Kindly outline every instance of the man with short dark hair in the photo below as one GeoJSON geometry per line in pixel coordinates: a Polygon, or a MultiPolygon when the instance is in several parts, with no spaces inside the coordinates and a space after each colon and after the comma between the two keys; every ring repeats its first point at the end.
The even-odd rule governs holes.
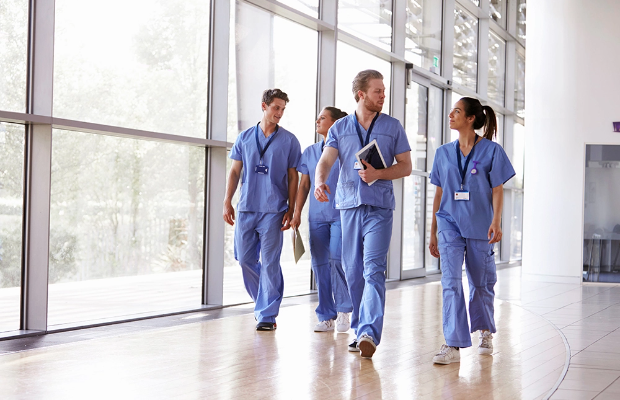
{"type": "Polygon", "coordinates": [[[233,161],[229,176],[223,210],[223,218],[230,226],[235,224],[235,213],[231,201],[242,176],[241,196],[238,205],[234,242],[235,257],[241,265],[245,288],[255,303],[255,317],[258,322],[256,329],[260,331],[276,330],[276,319],[283,296],[283,278],[280,262],[283,240],[283,231],[289,229],[293,214],[298,182],[297,168],[301,154],[299,141],[293,134],[278,125],[289,99],[285,93],[278,89],[264,90],[262,101],[263,119],[255,126],[247,129],[239,134],[229,156],[233,161]]]}
{"type": "Polygon", "coordinates": [[[336,208],[340,209],[342,232],[342,261],[353,306],[351,326],[355,330],[356,338],[349,346],[349,351],[359,351],[364,358],[372,357],[381,339],[385,302],[385,274],[387,267],[387,257],[392,231],[392,216],[395,205],[392,180],[408,176],[412,169],[409,145],[405,131],[399,121],[381,112],[385,97],[383,77],[378,71],[366,70],[358,73],[353,82],[353,93],[357,103],[356,112],[337,121],[330,129],[323,153],[316,170],[314,195],[318,201],[328,201],[328,195],[335,195],[336,208]],[[376,169],[370,164],[362,160],[363,165],[358,165],[355,154],[375,138],[386,165],[385,169],[376,169]],[[340,172],[336,193],[332,194],[326,182],[331,168],[338,157],[340,164],[340,172]]]}

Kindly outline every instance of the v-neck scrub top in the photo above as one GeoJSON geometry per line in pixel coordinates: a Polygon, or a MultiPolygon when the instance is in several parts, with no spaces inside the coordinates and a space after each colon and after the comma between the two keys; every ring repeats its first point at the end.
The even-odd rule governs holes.
{"type": "Polygon", "coordinates": [[[288,168],[297,168],[301,155],[300,144],[298,140],[292,133],[281,127],[267,138],[260,127],[256,125],[239,134],[231,151],[229,157],[234,160],[243,161],[240,199],[238,206],[238,212],[252,212],[277,213],[288,210],[288,168]],[[260,174],[255,172],[255,167],[260,164],[260,154],[257,147],[255,133],[257,129],[260,146],[264,149],[272,135],[276,134],[271,144],[264,154],[262,164],[268,167],[268,174],[260,174]]]}
{"type": "MultiPolygon", "coordinates": [[[[392,180],[378,180],[370,186],[359,177],[358,170],[354,169],[356,159],[355,154],[363,147],[358,136],[356,127],[357,121],[355,112],[336,121],[329,131],[325,146],[335,148],[339,151],[340,173],[335,198],[337,209],[351,209],[363,205],[374,206],[393,210],[395,207],[392,180]]],[[[387,167],[392,166],[397,155],[411,150],[404,128],[397,119],[385,114],[379,114],[374,125],[369,141],[376,140],[387,167]]],[[[360,125],[361,137],[366,138],[367,131],[360,125]]]]}
{"type": "MultiPolygon", "coordinates": [[[[431,183],[442,188],[443,194],[438,212],[436,214],[438,232],[457,228],[463,238],[488,240],[488,231],[493,218],[492,189],[505,183],[514,176],[515,172],[503,148],[499,144],[481,137],[474,147],[475,151],[467,168],[463,184],[463,190],[470,192],[470,200],[454,200],[454,193],[461,189],[461,178],[457,162],[457,141],[452,142],[441,146],[437,149],[430,177],[431,183]],[[470,173],[475,165],[478,172],[474,174],[470,173]]],[[[461,153],[462,163],[466,157],[461,153]]]]}
{"type": "MultiPolygon", "coordinates": [[[[335,203],[334,196],[330,196],[329,202],[319,202],[311,193],[309,208],[309,221],[314,221],[331,222],[340,220],[340,214],[339,210],[335,209],[335,203]]],[[[322,154],[323,146],[323,141],[313,144],[305,149],[301,157],[297,171],[305,175],[309,175],[311,188],[314,188],[316,167],[322,154]]],[[[340,169],[340,164],[337,159],[331,170],[326,183],[333,194],[337,189],[337,185],[340,169]]]]}

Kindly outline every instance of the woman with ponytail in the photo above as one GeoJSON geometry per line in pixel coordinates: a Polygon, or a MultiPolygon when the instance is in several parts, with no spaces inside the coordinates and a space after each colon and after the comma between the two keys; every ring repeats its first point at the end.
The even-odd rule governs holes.
{"type": "Polygon", "coordinates": [[[492,334],[496,332],[494,317],[494,286],[496,282],[496,269],[493,246],[502,239],[501,220],[503,201],[503,184],[514,176],[515,172],[503,148],[492,140],[497,130],[496,117],[492,107],[481,105],[477,99],[462,97],[454,106],[449,115],[450,128],[459,132],[459,137],[456,141],[443,145],[437,149],[431,173],[431,183],[437,186],[433,206],[433,215],[429,251],[435,257],[441,257],[443,297],[443,334],[446,342],[432,361],[438,364],[447,364],[460,361],[459,348],[472,346],[470,332],[480,331],[478,354],[493,354],[492,334]],[[464,259],[470,290],[469,303],[470,331],[462,283],[462,267],[464,259]],[[478,136],[475,131],[483,128],[483,137],[478,136]]]}
{"type": "MultiPolygon", "coordinates": [[[[327,202],[323,203],[310,196],[309,217],[309,237],[312,269],[314,273],[318,289],[319,304],[315,311],[319,322],[314,328],[314,332],[324,332],[333,331],[335,327],[338,332],[347,332],[350,328],[350,319],[349,314],[353,309],[341,260],[342,234],[341,228],[340,211],[334,207],[334,196],[327,202]]],[[[319,142],[305,149],[303,153],[297,169],[302,175],[297,193],[295,210],[291,224],[292,229],[297,229],[301,222],[301,213],[311,188],[314,188],[315,170],[322,153],[329,129],[337,120],[348,114],[335,107],[325,107],[316,119],[316,131],[322,138],[319,142]]],[[[340,171],[339,164],[337,160],[330,172],[327,183],[334,194],[336,189],[340,171]]]]}

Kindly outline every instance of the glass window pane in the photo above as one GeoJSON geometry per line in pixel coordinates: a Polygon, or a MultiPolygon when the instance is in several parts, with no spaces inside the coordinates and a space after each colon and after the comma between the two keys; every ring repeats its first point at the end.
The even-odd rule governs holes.
{"type": "Polygon", "coordinates": [[[489,16],[501,26],[505,28],[506,26],[506,0],[490,0],[489,5],[489,16]]]}
{"type": "Polygon", "coordinates": [[[440,68],[442,24],[442,0],[407,0],[407,11],[405,47],[405,56],[407,60],[418,66],[440,75],[440,68]]]}
{"type": "Polygon", "coordinates": [[[392,41],[392,0],[340,0],[338,3],[338,28],[388,51],[391,51],[392,41]]]}
{"type": "Polygon", "coordinates": [[[228,141],[234,142],[240,132],[256,124],[262,118],[261,97],[264,90],[270,88],[278,88],[286,92],[290,100],[282,119],[282,126],[296,135],[300,142],[302,150],[315,142],[314,122],[316,117],[317,59],[318,33],[300,25],[243,2],[232,2],[231,7],[231,31],[229,69],[229,90],[228,141]],[[271,57],[264,56],[271,53],[271,57]]]}
{"type": "Polygon", "coordinates": [[[54,72],[54,116],[91,122],[194,137],[206,138],[206,124],[210,2],[206,0],[113,0],[102,2],[94,2],[78,0],[56,0],[54,72]]]}
{"type": "Polygon", "coordinates": [[[512,196],[512,216],[510,238],[510,260],[522,259],[522,245],[523,223],[523,191],[511,190],[506,192],[512,196]]]}
{"type": "Polygon", "coordinates": [[[0,331],[7,331],[18,330],[20,326],[21,263],[22,239],[23,189],[24,147],[25,128],[21,125],[0,122],[0,331]]]}
{"type": "Polygon", "coordinates": [[[313,17],[318,18],[319,2],[318,0],[276,0],[290,7],[307,14],[313,17]]]}
{"type": "Polygon", "coordinates": [[[424,86],[412,82],[406,92],[406,106],[405,129],[407,133],[408,139],[413,151],[411,156],[412,158],[413,168],[424,172],[426,167],[427,145],[427,105],[428,89],[424,86]]]}
{"type": "Polygon", "coordinates": [[[516,174],[513,180],[514,186],[522,189],[524,186],[524,157],[525,135],[525,127],[519,123],[515,123],[513,130],[513,153],[511,161],[515,170],[516,174]]]}
{"type": "Polygon", "coordinates": [[[480,1],[478,0],[470,0],[471,2],[477,6],[480,6],[480,1]]]}
{"type": "MultiPolygon", "coordinates": [[[[428,117],[429,121],[428,125],[427,144],[427,171],[431,171],[436,150],[442,144],[444,115],[443,114],[443,90],[437,87],[431,86],[429,90],[428,105],[428,117]]],[[[439,260],[431,255],[428,247],[430,243],[430,231],[432,223],[432,218],[433,202],[436,188],[434,184],[427,185],[426,202],[426,221],[425,244],[425,265],[427,273],[430,271],[436,271],[439,267],[439,260]]]]}
{"type": "Polygon", "coordinates": [[[0,5],[0,103],[0,110],[19,112],[25,112],[26,106],[27,46],[28,34],[28,0],[1,0],[0,5]]]}
{"type": "Polygon", "coordinates": [[[478,19],[456,5],[454,12],[455,13],[454,38],[454,58],[453,62],[454,66],[453,78],[454,82],[475,91],[477,86],[477,55],[478,33],[478,19]]]}
{"type": "Polygon", "coordinates": [[[336,87],[335,99],[337,107],[349,113],[355,112],[357,106],[352,89],[352,83],[354,78],[361,70],[372,69],[379,71],[384,77],[383,81],[386,91],[386,96],[382,112],[388,114],[390,113],[390,99],[391,65],[390,63],[340,41],[337,44],[336,87]]]}
{"type": "Polygon", "coordinates": [[[205,148],[57,130],[53,130],[50,234],[49,325],[69,323],[198,306],[201,302],[205,148]]]}
{"type": "Polygon", "coordinates": [[[525,46],[526,42],[526,0],[517,0],[517,22],[516,20],[517,28],[517,37],[525,46]]]}
{"type": "Polygon", "coordinates": [[[516,60],[515,75],[514,102],[514,109],[515,113],[521,117],[525,118],[525,58],[518,53],[517,54],[516,60]]]}
{"type": "Polygon", "coordinates": [[[425,221],[424,198],[426,177],[412,175],[404,178],[404,183],[402,239],[402,270],[407,270],[424,267],[424,252],[425,243],[424,239],[425,227],[424,225],[425,221]]]}
{"type": "Polygon", "coordinates": [[[499,144],[503,147],[504,143],[503,138],[504,140],[504,115],[500,114],[495,110],[494,110],[496,114],[497,128],[497,134],[493,139],[493,141],[497,142],[499,144]]]}
{"type": "Polygon", "coordinates": [[[489,33],[488,66],[488,98],[502,106],[504,106],[505,89],[505,64],[506,44],[503,40],[493,33],[489,33]]]}

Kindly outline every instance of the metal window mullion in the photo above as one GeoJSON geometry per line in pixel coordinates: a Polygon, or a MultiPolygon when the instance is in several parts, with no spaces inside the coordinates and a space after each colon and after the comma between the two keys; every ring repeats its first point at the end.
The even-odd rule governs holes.
{"type": "Polygon", "coordinates": [[[515,112],[514,105],[514,95],[516,72],[516,42],[511,40],[511,41],[506,42],[506,57],[505,61],[506,65],[505,72],[505,101],[504,105],[506,109],[510,110],[511,112],[515,112]]]}
{"type": "MultiPolygon", "coordinates": [[[[326,30],[318,32],[318,38],[317,95],[316,107],[317,115],[325,106],[335,106],[336,69],[337,47],[337,29],[334,30],[326,30]]],[[[325,22],[337,28],[337,18],[338,4],[337,0],[321,0],[320,5],[321,19],[325,22]]],[[[316,138],[318,141],[318,133],[316,138]]]]}
{"type": "MultiPolygon", "coordinates": [[[[222,201],[225,195],[226,185],[226,165],[227,149],[219,147],[206,149],[204,232],[203,271],[203,282],[202,303],[212,305],[223,305],[225,245],[225,223],[222,217],[222,201]]],[[[232,0],[212,0],[210,19],[209,87],[208,100],[208,131],[206,135],[209,139],[223,142],[227,141],[228,95],[228,76],[230,21],[230,9],[232,0]]]]}
{"type": "Polygon", "coordinates": [[[454,30],[454,22],[455,0],[444,0],[443,14],[442,41],[442,51],[441,74],[447,80],[450,85],[453,78],[454,30]]]}
{"type": "MultiPolygon", "coordinates": [[[[25,170],[22,263],[22,285],[20,330],[47,331],[49,255],[51,185],[52,124],[36,124],[28,123],[26,129],[25,170]]],[[[31,0],[29,4],[28,70],[27,85],[27,113],[51,117],[53,105],[53,67],[54,45],[55,0],[31,0]]]]}
{"type": "Polygon", "coordinates": [[[481,98],[488,99],[488,66],[489,56],[488,52],[489,48],[489,17],[485,18],[480,18],[478,25],[479,30],[478,33],[478,49],[477,54],[478,63],[477,92],[481,98]]]}

